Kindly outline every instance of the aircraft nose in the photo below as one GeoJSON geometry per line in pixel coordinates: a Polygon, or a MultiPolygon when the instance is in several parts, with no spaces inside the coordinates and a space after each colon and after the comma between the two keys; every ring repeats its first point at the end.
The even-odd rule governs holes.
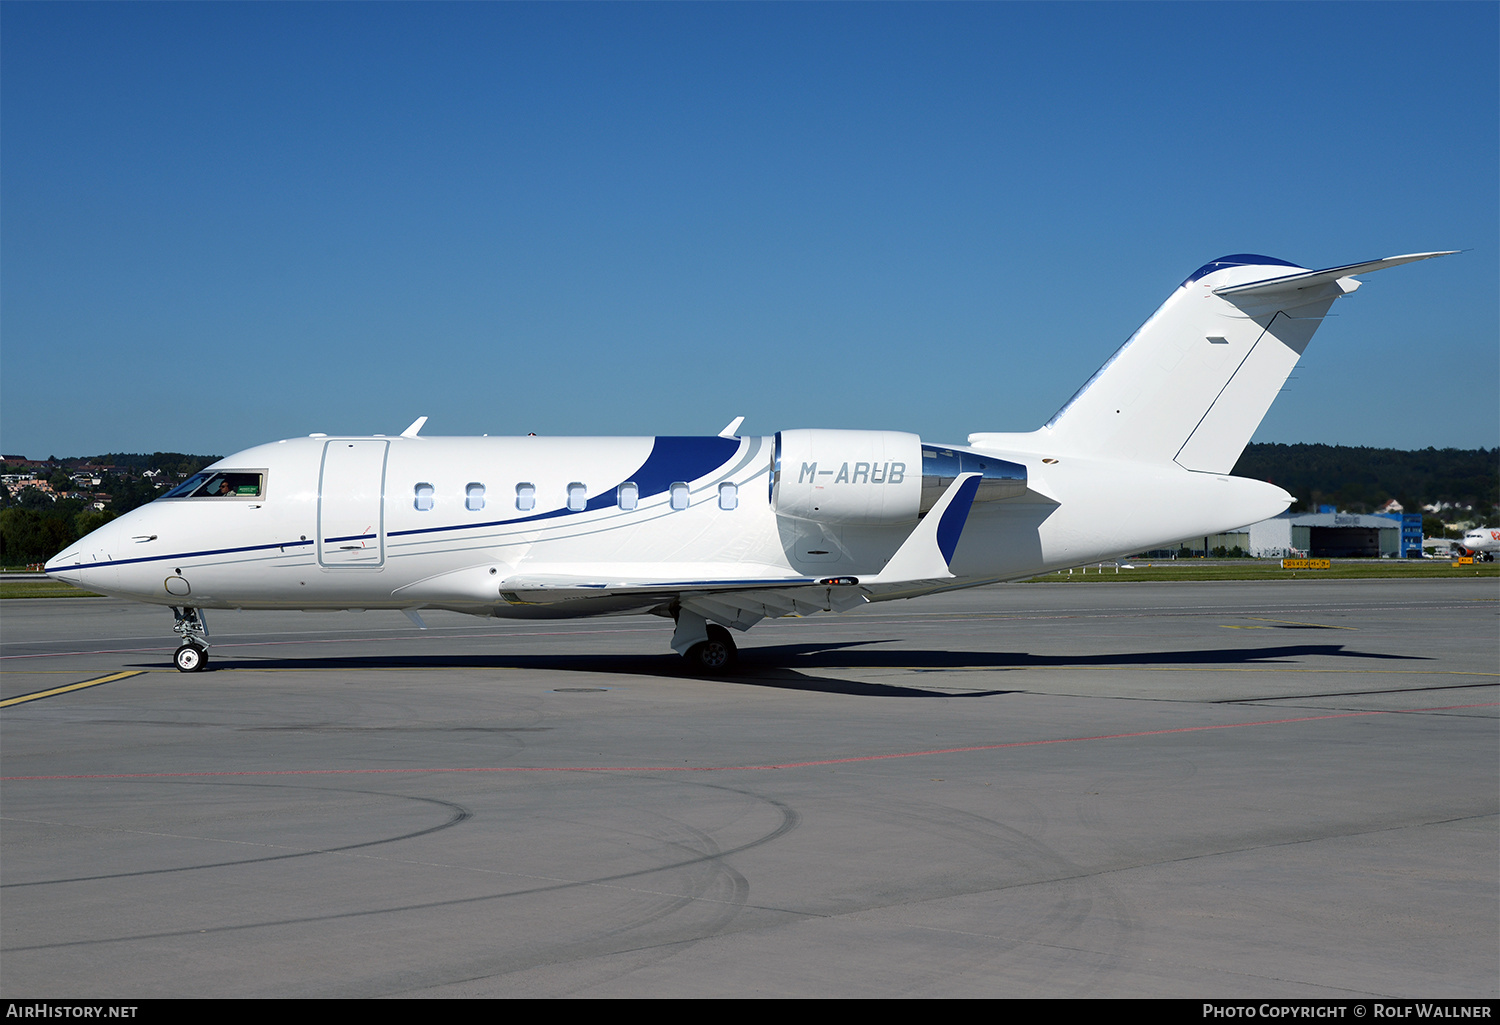
{"type": "Polygon", "coordinates": [[[116,533],[113,522],[104,525],[65,548],[46,563],[44,568],[48,578],[64,580],[79,586],[101,583],[105,569],[111,565],[111,540],[116,533]]]}
{"type": "Polygon", "coordinates": [[[56,555],[44,565],[44,570],[49,578],[65,580],[71,583],[81,584],[84,564],[87,560],[81,542],[75,542],[56,555]]]}

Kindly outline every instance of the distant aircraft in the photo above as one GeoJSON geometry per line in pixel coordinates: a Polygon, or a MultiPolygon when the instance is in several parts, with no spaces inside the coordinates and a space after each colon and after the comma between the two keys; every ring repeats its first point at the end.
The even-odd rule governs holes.
{"type": "Polygon", "coordinates": [[[738,437],[740,418],[712,437],[556,438],[422,438],[423,416],[398,437],[309,436],[251,448],[219,461],[152,503],[106,524],[47,563],[48,574],[103,593],[172,607],[181,641],[174,662],[184,672],[204,668],[209,638],[203,609],[396,609],[421,626],[421,609],[446,609],[483,616],[540,618],[651,613],[675,620],[670,644],[699,671],[724,671],[736,658],[733,636],[765,618],[828,611],[1035,575],[1226,531],[1283,512],[1292,496],[1275,486],[1229,473],[1333,301],[1360,286],[1353,275],[1448,254],[1424,252],[1315,271],[1255,254],[1223,257],[1195,271],[1044,427],[1027,434],[970,434],[967,446],[941,445],[895,431],[799,429],[762,437],[738,437]]]}
{"type": "Polygon", "coordinates": [[[1500,552],[1500,528],[1477,528],[1466,532],[1461,542],[1458,542],[1467,555],[1471,556],[1477,561],[1493,561],[1496,552],[1500,552]]]}

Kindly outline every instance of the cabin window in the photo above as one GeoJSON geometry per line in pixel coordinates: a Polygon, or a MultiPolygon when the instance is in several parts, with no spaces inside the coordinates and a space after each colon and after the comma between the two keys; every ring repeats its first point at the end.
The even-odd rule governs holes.
{"type": "Polygon", "coordinates": [[[732,482],[724,482],[719,485],[719,506],[721,510],[732,511],[737,507],[737,485],[732,482]]]}
{"type": "Polygon", "coordinates": [[[672,510],[679,511],[687,509],[689,505],[689,493],[688,484],[684,482],[673,482],[670,487],[670,506],[672,510]]]}
{"type": "Polygon", "coordinates": [[[516,484],[516,509],[523,512],[534,510],[535,505],[535,488],[534,484],[526,482],[516,484]]]}
{"type": "Polygon", "coordinates": [[[466,497],[465,501],[466,507],[469,511],[481,511],[485,505],[485,486],[480,483],[468,483],[465,491],[466,497]]]}
{"type": "Polygon", "coordinates": [[[584,511],[586,503],[586,486],[579,482],[573,482],[568,485],[567,492],[567,507],[569,511],[584,511]]]}
{"type": "Polygon", "coordinates": [[[638,485],[633,482],[625,482],[618,487],[618,507],[622,510],[629,511],[637,508],[639,499],[639,492],[638,485]]]}
{"type": "Polygon", "coordinates": [[[430,511],[434,506],[435,488],[431,483],[416,483],[414,490],[414,506],[417,511],[430,511]]]}

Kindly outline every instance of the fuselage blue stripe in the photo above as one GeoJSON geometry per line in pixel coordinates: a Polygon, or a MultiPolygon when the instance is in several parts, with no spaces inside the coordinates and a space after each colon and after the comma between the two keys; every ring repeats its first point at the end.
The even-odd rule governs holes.
{"type": "Polygon", "coordinates": [[[658,436],[654,441],[652,450],[643,464],[611,488],[588,499],[583,510],[556,509],[534,515],[501,520],[387,531],[387,537],[476,529],[532,522],[578,513],[617,507],[619,483],[634,482],[638,487],[638,501],[644,501],[667,492],[671,484],[679,481],[689,483],[709,476],[722,468],[740,450],[741,438],[658,436]]]}
{"type": "Polygon", "coordinates": [[[298,547],[315,544],[312,540],[295,541],[191,552],[99,562],[79,563],[68,566],[48,567],[45,572],[70,572],[122,565],[192,558],[206,556],[298,547]]]}
{"type": "Polygon", "coordinates": [[[430,533],[484,528],[531,522],[567,515],[576,511],[565,509],[557,509],[545,513],[505,520],[500,520],[422,528],[417,528],[387,532],[386,537],[394,537],[430,533]]]}

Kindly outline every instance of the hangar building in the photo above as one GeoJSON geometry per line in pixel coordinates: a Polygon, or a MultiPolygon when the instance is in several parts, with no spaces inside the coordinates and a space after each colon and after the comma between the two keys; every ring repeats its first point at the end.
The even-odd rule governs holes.
{"type": "Polygon", "coordinates": [[[1402,550],[1402,522],[1387,516],[1346,513],[1292,513],[1288,512],[1248,526],[1250,553],[1256,557],[1270,558],[1287,556],[1295,552],[1304,552],[1313,557],[1343,558],[1350,557],[1399,557],[1402,550]]]}

